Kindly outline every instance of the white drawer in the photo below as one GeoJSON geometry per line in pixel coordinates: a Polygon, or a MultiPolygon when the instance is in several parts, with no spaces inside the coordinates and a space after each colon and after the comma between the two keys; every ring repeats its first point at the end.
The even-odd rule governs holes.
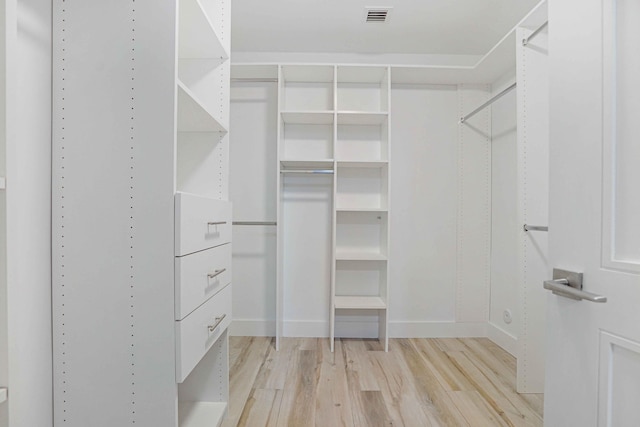
{"type": "Polygon", "coordinates": [[[181,256],[220,245],[231,241],[231,202],[218,200],[183,193],[177,193],[175,200],[175,255],[181,256]]]}
{"type": "Polygon", "coordinates": [[[176,320],[181,320],[209,298],[231,282],[231,244],[225,244],[216,247],[184,256],[175,258],[175,310],[176,320]]]}
{"type": "Polygon", "coordinates": [[[231,322],[231,292],[232,286],[228,285],[181,321],[176,321],[176,381],[181,384],[193,369],[222,334],[231,322]]]}

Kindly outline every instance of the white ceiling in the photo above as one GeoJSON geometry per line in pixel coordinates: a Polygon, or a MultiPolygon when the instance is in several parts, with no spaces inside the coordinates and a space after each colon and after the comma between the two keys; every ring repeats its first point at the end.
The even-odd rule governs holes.
{"type": "Polygon", "coordinates": [[[537,0],[295,0],[232,0],[232,50],[248,52],[307,52],[437,54],[476,55],[484,54],[540,1],[537,0]],[[393,7],[387,23],[365,23],[365,6],[393,7]]]}

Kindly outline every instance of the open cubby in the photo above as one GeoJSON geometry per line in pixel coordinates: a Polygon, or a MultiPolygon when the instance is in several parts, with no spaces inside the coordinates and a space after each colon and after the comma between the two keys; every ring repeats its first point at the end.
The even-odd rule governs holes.
{"type": "MultiPolygon", "coordinates": [[[[225,86],[225,82],[229,82],[230,68],[229,62],[221,59],[179,59],[178,64],[178,71],[179,87],[181,91],[187,91],[204,110],[220,123],[220,131],[227,131],[229,121],[228,108],[222,108],[229,103],[229,91],[225,86]]],[[[185,110],[187,117],[195,115],[191,110],[185,110]]],[[[186,108],[180,101],[177,108],[186,108]]],[[[212,130],[210,129],[180,129],[184,130],[212,130]]]]}
{"type": "Polygon", "coordinates": [[[337,296],[376,297],[380,297],[386,301],[387,277],[387,265],[386,261],[367,260],[362,261],[346,260],[336,260],[335,294],[337,296]]]}
{"type": "Polygon", "coordinates": [[[384,119],[383,123],[377,124],[358,125],[354,124],[341,124],[338,121],[337,130],[337,136],[335,152],[336,161],[384,161],[388,160],[388,121],[384,119]]]}
{"type": "Polygon", "coordinates": [[[225,43],[220,37],[219,31],[224,24],[220,22],[219,11],[222,7],[218,2],[208,2],[206,9],[199,0],[183,0],[179,2],[179,36],[178,54],[179,58],[193,58],[228,59],[229,55],[228,48],[225,43]],[[212,19],[212,17],[218,17],[218,19],[212,19]]]}
{"type": "Polygon", "coordinates": [[[338,211],[359,210],[378,210],[385,211],[388,207],[388,168],[386,163],[382,162],[337,162],[337,169],[336,200],[336,208],[338,211]]]}
{"type": "Polygon", "coordinates": [[[388,216],[386,212],[370,212],[338,211],[336,215],[336,260],[381,260],[386,259],[387,254],[388,240],[388,216]]]}
{"type": "Polygon", "coordinates": [[[228,350],[228,332],[225,331],[188,376],[183,383],[178,384],[178,427],[200,427],[220,425],[227,413],[228,409],[229,381],[228,350]]]}
{"type": "Polygon", "coordinates": [[[377,112],[388,112],[389,108],[389,79],[387,67],[355,66],[339,66],[337,70],[337,111],[344,111],[377,112]]]}
{"type": "Polygon", "coordinates": [[[228,138],[225,134],[214,132],[177,132],[176,159],[176,191],[224,200],[227,196],[227,189],[228,166],[227,159],[229,151],[228,138]]]}
{"type": "Polygon", "coordinates": [[[281,111],[334,111],[334,95],[333,91],[334,83],[334,66],[287,65],[282,67],[281,103],[282,101],[281,111]]]}
{"type": "Polygon", "coordinates": [[[304,160],[327,159],[333,159],[333,137],[334,133],[332,124],[309,124],[283,123],[281,134],[280,159],[285,160],[304,160]]]}

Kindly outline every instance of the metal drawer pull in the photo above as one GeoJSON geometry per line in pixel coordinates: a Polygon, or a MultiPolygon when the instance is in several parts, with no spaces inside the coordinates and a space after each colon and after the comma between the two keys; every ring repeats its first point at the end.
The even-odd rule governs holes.
{"type": "Polygon", "coordinates": [[[532,231],[548,231],[548,226],[539,226],[524,224],[523,228],[525,232],[532,231]]]}
{"type": "Polygon", "coordinates": [[[557,269],[553,269],[553,280],[548,280],[543,282],[544,289],[550,290],[557,295],[577,300],[585,300],[597,303],[603,303],[607,302],[607,297],[587,292],[582,290],[582,273],[578,273],[557,269]]]}
{"type": "Polygon", "coordinates": [[[208,222],[207,224],[208,226],[215,225],[222,225],[227,224],[227,221],[220,221],[216,222],[208,222]]]}
{"type": "Polygon", "coordinates": [[[216,317],[215,319],[215,323],[212,325],[208,325],[208,328],[209,332],[213,332],[220,324],[226,317],[226,314],[224,314],[220,317],[216,317]]]}
{"type": "Polygon", "coordinates": [[[212,273],[208,273],[207,276],[207,277],[211,279],[214,278],[222,273],[226,271],[226,268],[222,268],[224,269],[216,270],[212,273]]]}

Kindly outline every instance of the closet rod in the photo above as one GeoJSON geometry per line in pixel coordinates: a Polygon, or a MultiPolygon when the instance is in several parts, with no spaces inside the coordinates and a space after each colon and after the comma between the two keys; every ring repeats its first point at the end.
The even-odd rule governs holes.
{"type": "Polygon", "coordinates": [[[523,228],[525,232],[532,231],[543,231],[547,232],[548,231],[548,227],[546,226],[536,226],[532,225],[524,224],[523,228]]]}
{"type": "Polygon", "coordinates": [[[232,225],[253,226],[276,226],[278,222],[272,221],[274,222],[266,221],[233,221],[232,225]]]}
{"type": "Polygon", "coordinates": [[[502,97],[512,90],[517,86],[517,83],[514,83],[508,87],[487,101],[467,115],[460,118],[460,124],[464,123],[468,119],[475,115],[486,107],[502,97]]]}
{"type": "Polygon", "coordinates": [[[548,26],[548,21],[545,21],[543,24],[534,31],[527,37],[522,39],[522,44],[523,46],[527,46],[528,42],[532,39],[540,32],[546,27],[548,26]]]}
{"type": "Polygon", "coordinates": [[[231,78],[230,81],[233,82],[257,82],[255,83],[262,82],[278,82],[278,78],[231,78]]]}
{"type": "Polygon", "coordinates": [[[315,174],[333,174],[334,172],[333,170],[329,169],[312,169],[308,170],[298,169],[293,169],[289,170],[281,170],[280,173],[294,173],[315,174]]]}

